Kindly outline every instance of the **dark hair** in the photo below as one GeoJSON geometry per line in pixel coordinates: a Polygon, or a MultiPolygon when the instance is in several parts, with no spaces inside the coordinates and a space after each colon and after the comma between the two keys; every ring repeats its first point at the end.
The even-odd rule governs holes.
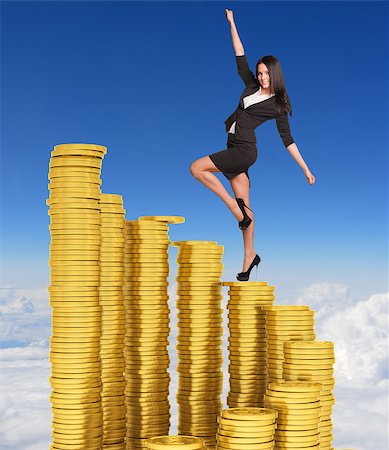
{"type": "Polygon", "coordinates": [[[256,64],[256,77],[258,80],[258,67],[261,62],[266,65],[268,69],[270,78],[270,85],[271,91],[275,94],[277,113],[280,114],[289,112],[292,117],[292,109],[289,97],[287,91],[281,67],[279,60],[275,57],[271,55],[261,57],[256,64]]]}

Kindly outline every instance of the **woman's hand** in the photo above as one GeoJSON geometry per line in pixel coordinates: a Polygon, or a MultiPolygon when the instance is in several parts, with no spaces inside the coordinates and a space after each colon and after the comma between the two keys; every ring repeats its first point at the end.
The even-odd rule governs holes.
{"type": "Polygon", "coordinates": [[[233,14],[232,10],[225,9],[226,16],[228,21],[230,24],[234,22],[233,14]]]}
{"type": "Polygon", "coordinates": [[[314,184],[316,179],[315,178],[312,173],[311,173],[309,169],[306,169],[304,172],[306,178],[310,185],[312,185],[314,184]]]}

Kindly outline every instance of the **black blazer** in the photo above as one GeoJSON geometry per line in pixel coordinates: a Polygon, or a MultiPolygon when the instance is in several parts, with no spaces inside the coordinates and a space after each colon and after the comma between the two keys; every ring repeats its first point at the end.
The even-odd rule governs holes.
{"type": "Polygon", "coordinates": [[[261,102],[251,105],[244,110],[243,98],[248,95],[252,94],[260,88],[260,84],[258,80],[251,71],[247,62],[246,55],[236,56],[238,73],[245,84],[245,88],[240,97],[239,104],[235,111],[224,121],[227,133],[234,121],[236,121],[235,132],[235,139],[243,141],[256,143],[255,128],[266,121],[272,119],[276,118],[277,129],[286,148],[295,141],[291,135],[287,114],[288,113],[278,114],[276,110],[276,104],[275,95],[261,102]]]}

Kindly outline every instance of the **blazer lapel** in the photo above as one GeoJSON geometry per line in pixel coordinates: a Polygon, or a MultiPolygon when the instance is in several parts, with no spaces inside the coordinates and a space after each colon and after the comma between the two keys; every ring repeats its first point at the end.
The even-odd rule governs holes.
{"type": "Polygon", "coordinates": [[[251,84],[245,88],[241,95],[239,103],[242,108],[243,109],[244,109],[244,105],[243,98],[254,93],[254,92],[258,91],[259,87],[259,84],[251,84]]]}

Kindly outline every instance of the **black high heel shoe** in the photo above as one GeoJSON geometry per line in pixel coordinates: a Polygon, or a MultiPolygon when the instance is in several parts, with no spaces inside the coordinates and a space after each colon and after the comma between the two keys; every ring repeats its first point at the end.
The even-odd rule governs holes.
{"type": "Polygon", "coordinates": [[[242,231],[243,230],[247,229],[250,224],[251,224],[252,220],[246,213],[245,208],[244,210],[245,207],[249,209],[253,212],[245,203],[243,199],[241,198],[236,198],[238,205],[243,214],[243,218],[242,221],[239,222],[239,227],[242,231]]]}
{"type": "Polygon", "coordinates": [[[258,266],[256,268],[258,271],[258,267],[259,263],[261,260],[260,256],[257,253],[254,258],[247,271],[238,273],[237,277],[238,281],[248,281],[249,279],[250,273],[254,266],[258,266]]]}

